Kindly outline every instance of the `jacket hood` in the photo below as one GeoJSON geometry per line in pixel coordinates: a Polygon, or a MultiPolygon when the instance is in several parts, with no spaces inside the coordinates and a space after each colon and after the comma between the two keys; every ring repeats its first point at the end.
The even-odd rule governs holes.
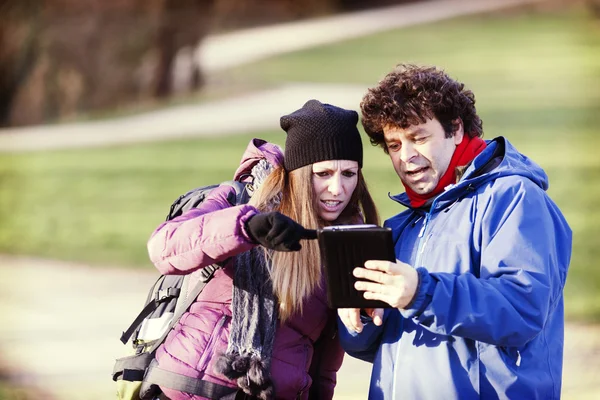
{"type": "Polygon", "coordinates": [[[241,180],[246,175],[250,175],[252,169],[261,159],[265,159],[274,167],[278,167],[283,165],[283,154],[280,147],[272,143],[266,142],[265,140],[254,138],[249,143],[243,155],[239,166],[234,175],[234,180],[241,180]]]}
{"type": "MultiPolygon", "coordinates": [[[[475,158],[458,183],[449,187],[435,199],[436,208],[443,208],[465,194],[490,181],[505,176],[522,176],[530,180],[544,190],[548,190],[548,177],[541,167],[529,158],[517,151],[515,147],[505,138],[501,136],[492,140],[488,140],[486,149],[475,158]]],[[[410,208],[410,202],[405,192],[389,198],[405,206],[410,208]]]]}

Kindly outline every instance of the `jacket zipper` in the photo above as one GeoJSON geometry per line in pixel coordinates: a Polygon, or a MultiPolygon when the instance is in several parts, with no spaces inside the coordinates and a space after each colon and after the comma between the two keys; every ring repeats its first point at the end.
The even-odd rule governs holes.
{"type": "Polygon", "coordinates": [[[417,269],[420,265],[421,257],[428,240],[429,236],[424,239],[425,233],[430,219],[431,213],[427,212],[422,227],[418,235],[419,240],[418,243],[418,248],[417,257],[415,261],[415,265],[413,265],[413,268],[417,269]]]}
{"type": "Polygon", "coordinates": [[[205,348],[206,356],[198,366],[198,370],[204,371],[207,368],[208,364],[212,358],[214,353],[214,343],[217,338],[220,334],[225,323],[229,316],[224,314],[217,323],[209,339],[205,348]]]}
{"type": "MultiPolygon", "coordinates": [[[[417,257],[413,266],[414,269],[418,268],[421,259],[421,255],[423,252],[428,240],[429,236],[423,242],[423,238],[425,235],[426,229],[428,225],[431,216],[431,212],[426,213],[422,228],[419,232],[418,237],[419,239],[418,244],[418,248],[417,257]]],[[[394,378],[392,385],[392,399],[395,399],[397,390],[396,385],[397,380],[394,378]]],[[[395,359],[396,365],[400,357],[400,346],[399,343],[396,350],[395,359]]],[[[435,206],[435,200],[432,204],[430,211],[435,206]]],[[[395,374],[395,367],[393,370],[393,374],[395,374]]]]}

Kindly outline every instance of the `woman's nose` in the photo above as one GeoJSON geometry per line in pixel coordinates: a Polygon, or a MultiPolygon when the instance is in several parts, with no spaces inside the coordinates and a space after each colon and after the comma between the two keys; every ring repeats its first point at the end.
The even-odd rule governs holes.
{"type": "Polygon", "coordinates": [[[342,189],[342,187],[341,180],[339,176],[335,175],[335,176],[331,177],[328,187],[328,191],[333,195],[336,196],[340,194],[342,189]]]}

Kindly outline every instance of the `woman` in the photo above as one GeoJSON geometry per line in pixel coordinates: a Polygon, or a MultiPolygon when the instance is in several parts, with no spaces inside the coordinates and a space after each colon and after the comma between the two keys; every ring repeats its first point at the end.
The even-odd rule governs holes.
{"type": "MultiPolygon", "coordinates": [[[[318,244],[314,241],[316,228],[331,224],[379,223],[378,215],[361,173],[362,161],[362,142],[357,128],[358,116],[356,112],[310,100],[300,109],[281,118],[281,126],[287,133],[284,162],[274,146],[263,142],[254,152],[262,153],[267,162],[254,164],[253,175],[261,176],[260,167],[268,164],[274,168],[256,190],[248,205],[232,206],[226,201],[233,188],[223,185],[214,190],[200,207],[160,226],[147,243],[151,259],[162,274],[199,274],[201,269],[216,262],[224,265],[171,332],[155,355],[159,368],[232,388],[238,387],[247,394],[262,399],[306,399],[311,398],[332,399],[338,369],[344,356],[334,331],[336,315],[327,305],[318,244]]],[[[172,400],[203,398],[161,387],[165,395],[172,400]]],[[[242,166],[247,171],[236,171],[236,177],[248,172],[249,162],[243,159],[242,166]]],[[[255,154],[253,160],[261,158],[255,154]]]]}

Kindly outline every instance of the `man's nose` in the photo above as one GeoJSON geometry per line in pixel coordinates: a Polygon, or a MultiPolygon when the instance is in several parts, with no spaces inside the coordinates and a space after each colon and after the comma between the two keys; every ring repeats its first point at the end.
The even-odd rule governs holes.
{"type": "Polygon", "coordinates": [[[413,145],[409,143],[407,143],[402,146],[400,150],[400,157],[401,161],[406,163],[412,159],[418,154],[413,145]]]}

